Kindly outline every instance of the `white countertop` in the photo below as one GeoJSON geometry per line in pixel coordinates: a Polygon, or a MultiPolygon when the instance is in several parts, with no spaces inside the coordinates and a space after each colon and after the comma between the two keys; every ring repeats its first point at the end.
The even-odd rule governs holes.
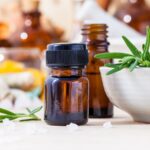
{"type": "Polygon", "coordinates": [[[0,126],[0,150],[129,150],[150,150],[150,124],[145,124],[134,122],[129,115],[117,109],[115,111],[115,117],[112,119],[90,119],[88,124],[84,126],[80,126],[79,129],[71,133],[67,127],[49,126],[43,121],[33,122],[15,123],[15,129],[10,129],[7,134],[5,133],[2,137],[2,127],[1,129],[2,123],[0,126]],[[103,124],[108,121],[112,121],[111,122],[113,126],[112,128],[103,128],[103,124]],[[40,130],[36,133],[37,128],[40,130]],[[28,132],[25,134],[26,130],[28,132]]]}

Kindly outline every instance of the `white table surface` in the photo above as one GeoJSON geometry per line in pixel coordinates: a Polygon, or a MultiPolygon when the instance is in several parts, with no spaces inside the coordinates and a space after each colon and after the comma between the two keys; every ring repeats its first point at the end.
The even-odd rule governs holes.
{"type": "MultiPolygon", "coordinates": [[[[45,129],[45,132],[41,133],[34,133],[24,134],[25,131],[19,132],[15,134],[14,133],[9,133],[4,136],[0,136],[0,150],[129,150],[150,150],[150,125],[141,123],[133,122],[132,118],[127,114],[115,108],[115,117],[112,119],[90,119],[87,125],[78,127],[80,128],[74,132],[70,132],[67,127],[49,126],[43,121],[36,122],[16,123],[16,130],[24,130],[26,126],[30,127],[30,125],[36,126],[38,128],[45,129]],[[107,129],[103,127],[103,124],[108,121],[111,121],[113,126],[113,127],[107,129]]],[[[0,129],[1,127],[3,125],[0,125],[0,129]]]]}

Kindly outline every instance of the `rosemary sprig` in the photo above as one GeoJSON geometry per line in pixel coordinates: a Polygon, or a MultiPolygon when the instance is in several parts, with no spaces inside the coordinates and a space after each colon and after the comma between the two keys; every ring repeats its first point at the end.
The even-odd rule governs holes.
{"type": "Polygon", "coordinates": [[[128,38],[124,36],[122,37],[127,46],[131,52],[131,54],[125,53],[116,52],[104,53],[99,54],[95,55],[95,58],[102,59],[119,59],[119,63],[117,64],[111,64],[111,63],[104,65],[113,69],[106,74],[109,75],[110,75],[119,71],[125,68],[129,68],[130,71],[133,71],[135,68],[140,67],[150,67],[150,51],[149,53],[150,47],[150,27],[147,27],[146,41],[145,44],[142,45],[142,49],[141,51],[137,48],[136,47],[128,38]]]}
{"type": "Polygon", "coordinates": [[[37,115],[36,117],[36,113],[40,111],[42,109],[42,105],[41,107],[39,107],[35,109],[31,110],[28,108],[26,109],[28,113],[16,113],[3,108],[0,108],[0,122],[1,122],[5,119],[14,120],[18,119],[20,121],[26,121],[37,120],[41,120],[37,115]]]}

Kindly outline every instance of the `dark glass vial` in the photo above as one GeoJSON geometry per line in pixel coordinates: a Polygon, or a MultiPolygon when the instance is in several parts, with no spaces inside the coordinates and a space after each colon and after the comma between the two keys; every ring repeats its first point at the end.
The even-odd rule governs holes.
{"type": "Polygon", "coordinates": [[[51,68],[50,70],[50,74],[47,79],[45,83],[45,120],[48,124],[53,125],[66,125],[70,123],[75,123],[79,125],[82,125],[87,123],[88,119],[88,111],[89,89],[89,85],[88,80],[87,78],[82,76],[82,70],[88,62],[88,53],[84,44],[51,44],[53,45],[48,45],[48,49],[46,52],[46,60],[47,66],[51,68]]]}
{"type": "Polygon", "coordinates": [[[107,40],[107,25],[103,24],[85,24],[82,29],[82,33],[83,37],[82,42],[86,44],[88,49],[89,57],[89,62],[85,70],[84,71],[85,75],[88,77],[90,85],[89,105],[89,116],[92,118],[108,118],[113,116],[113,107],[105,93],[102,81],[100,74],[99,69],[100,66],[104,66],[105,63],[108,63],[112,61],[110,60],[103,60],[95,59],[94,56],[98,53],[108,52],[108,48],[109,44],[107,40]]]}

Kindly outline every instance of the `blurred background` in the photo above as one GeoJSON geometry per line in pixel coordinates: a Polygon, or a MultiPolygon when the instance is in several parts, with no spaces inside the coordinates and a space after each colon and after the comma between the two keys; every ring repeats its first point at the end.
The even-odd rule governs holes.
{"type": "Polygon", "coordinates": [[[110,28],[110,35],[111,39],[115,39],[119,37],[124,33],[134,38],[138,35],[140,37],[145,36],[145,32],[146,26],[150,25],[150,0],[10,0],[0,0],[0,105],[10,107],[26,107],[29,105],[40,105],[43,98],[44,97],[43,92],[44,80],[47,73],[44,58],[44,54],[47,44],[57,42],[62,42],[75,41],[80,42],[80,31],[81,27],[87,20],[96,23],[106,23],[110,28]]]}

